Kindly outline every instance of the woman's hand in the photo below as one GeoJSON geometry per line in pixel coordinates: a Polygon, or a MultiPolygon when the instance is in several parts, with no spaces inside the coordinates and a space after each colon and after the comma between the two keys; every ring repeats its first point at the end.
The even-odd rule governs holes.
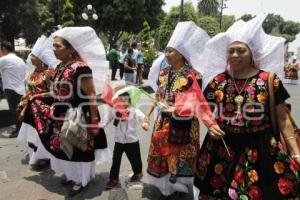
{"type": "Polygon", "coordinates": [[[145,120],[142,125],[143,130],[148,131],[149,130],[149,126],[150,126],[149,122],[145,122],[145,120]]]}
{"type": "Polygon", "coordinates": [[[170,114],[173,114],[171,113],[175,112],[175,106],[169,106],[165,108],[164,107],[163,112],[170,114]]]}
{"type": "Polygon", "coordinates": [[[215,124],[213,125],[211,125],[208,129],[208,134],[214,139],[221,139],[221,136],[222,138],[225,134],[225,132],[220,129],[219,125],[215,124]]]}
{"type": "Polygon", "coordinates": [[[142,127],[145,131],[148,131],[149,129],[149,125],[150,127],[149,121],[150,121],[148,116],[146,116],[143,122],[142,127]]]}

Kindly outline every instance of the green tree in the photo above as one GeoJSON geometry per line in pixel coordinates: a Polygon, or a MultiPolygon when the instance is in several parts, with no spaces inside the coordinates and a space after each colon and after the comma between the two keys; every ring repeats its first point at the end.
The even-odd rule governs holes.
{"type": "Polygon", "coordinates": [[[199,23],[198,25],[206,31],[208,35],[212,37],[213,36],[220,32],[219,22],[214,18],[213,17],[205,16],[206,17],[202,17],[199,19],[199,23]]]}
{"type": "Polygon", "coordinates": [[[94,24],[94,28],[99,32],[104,32],[108,37],[108,43],[111,45],[115,44],[122,35],[122,34],[126,32],[129,34],[138,34],[143,27],[144,20],[148,22],[152,30],[158,27],[162,18],[163,14],[162,5],[164,4],[164,0],[132,0],[128,1],[120,0],[103,0],[99,1],[85,0],[87,1],[74,0],[74,10],[75,16],[80,16],[75,18],[76,24],[82,24],[86,23],[80,17],[82,12],[84,8],[88,3],[92,4],[96,11],[99,18],[94,24]]]}
{"type": "Polygon", "coordinates": [[[48,33],[54,25],[54,20],[53,16],[49,10],[49,4],[52,0],[28,0],[24,1],[16,0],[1,0],[0,3],[0,31],[3,39],[13,42],[15,38],[21,37],[25,38],[28,45],[33,44],[40,35],[48,33]]]}
{"type": "Polygon", "coordinates": [[[222,21],[222,30],[220,31],[225,32],[235,21],[235,16],[233,15],[224,15],[222,21]]]}
{"type": "Polygon", "coordinates": [[[284,19],[279,15],[269,14],[266,19],[264,23],[263,24],[264,29],[266,33],[270,33],[275,31],[276,33],[275,29],[277,29],[278,33],[280,33],[279,27],[284,23],[284,19]]]}
{"type": "Polygon", "coordinates": [[[246,22],[250,20],[256,16],[252,16],[251,14],[245,14],[238,19],[241,19],[246,22]]]}
{"type": "Polygon", "coordinates": [[[200,0],[198,4],[198,8],[200,15],[207,16],[217,16],[218,12],[218,9],[220,5],[218,0],[200,0]]]}
{"type": "Polygon", "coordinates": [[[299,23],[288,20],[289,21],[285,21],[280,15],[279,15],[272,14],[268,15],[264,23],[263,24],[264,29],[266,33],[276,36],[280,36],[285,38],[287,41],[288,42],[293,42],[291,41],[295,40],[296,36],[300,31],[300,25],[299,23]]]}
{"type": "Polygon", "coordinates": [[[73,11],[73,7],[72,2],[71,0],[67,0],[64,5],[63,7],[62,24],[63,27],[74,26],[75,23],[74,22],[75,17],[73,11]]]}
{"type": "Polygon", "coordinates": [[[154,45],[154,40],[152,37],[151,29],[147,21],[146,20],[143,24],[143,28],[141,32],[139,33],[142,43],[142,54],[143,52],[145,66],[151,66],[151,65],[155,58],[155,53],[156,51],[154,45]]]}
{"type": "Polygon", "coordinates": [[[20,32],[21,30],[21,24],[17,22],[19,22],[21,12],[20,12],[19,8],[21,4],[19,0],[1,0],[0,3],[0,32],[1,40],[7,40],[11,42],[13,44],[14,40],[20,32]]]}
{"type": "MultiPolygon", "coordinates": [[[[170,38],[172,33],[176,26],[179,21],[180,12],[180,8],[179,6],[177,7],[173,7],[170,12],[166,15],[157,31],[157,33],[155,37],[156,45],[160,50],[164,49],[166,47],[167,43],[170,38]]],[[[183,13],[183,21],[190,21],[188,20],[194,21],[197,25],[199,19],[198,15],[196,11],[191,3],[186,3],[184,4],[183,13]]]]}

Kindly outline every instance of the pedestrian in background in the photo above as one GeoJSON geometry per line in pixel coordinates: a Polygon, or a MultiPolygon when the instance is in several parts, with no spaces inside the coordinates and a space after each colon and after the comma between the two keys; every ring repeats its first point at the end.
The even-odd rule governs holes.
{"type": "Polygon", "coordinates": [[[136,71],[135,62],[133,58],[133,49],[131,48],[129,48],[125,57],[124,62],[124,73],[126,85],[133,85],[135,84],[134,79],[134,72],[136,71]]]}
{"type": "Polygon", "coordinates": [[[123,79],[124,71],[124,65],[126,54],[127,56],[126,47],[124,46],[122,46],[119,54],[119,72],[121,81],[123,79]]]}
{"type": "Polygon", "coordinates": [[[112,45],[112,46],[108,54],[108,58],[110,62],[110,66],[112,71],[111,78],[111,80],[117,80],[115,76],[116,76],[117,71],[118,67],[118,63],[119,55],[117,50],[116,49],[116,45],[112,45]]]}
{"type": "Polygon", "coordinates": [[[24,86],[25,77],[26,65],[23,60],[14,53],[14,49],[13,44],[7,41],[2,41],[0,48],[0,73],[1,73],[4,92],[9,106],[9,110],[12,117],[15,121],[16,125],[16,129],[9,133],[9,137],[17,137],[21,124],[17,119],[17,115],[16,110],[21,98],[25,93],[25,84],[24,86]]]}

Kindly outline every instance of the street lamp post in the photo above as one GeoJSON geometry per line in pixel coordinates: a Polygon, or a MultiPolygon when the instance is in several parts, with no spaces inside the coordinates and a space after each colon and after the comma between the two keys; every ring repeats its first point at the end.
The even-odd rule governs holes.
{"type": "Polygon", "coordinates": [[[92,19],[96,21],[97,19],[98,21],[98,16],[95,9],[91,4],[88,4],[84,9],[82,15],[81,15],[84,20],[89,22],[90,26],[91,25],[91,21],[92,19]]]}
{"type": "Polygon", "coordinates": [[[220,18],[220,30],[222,30],[222,23],[223,9],[227,8],[226,3],[225,5],[224,1],[229,1],[227,0],[221,0],[221,4],[220,7],[221,11],[220,18]]]}
{"type": "Polygon", "coordinates": [[[183,21],[183,10],[184,4],[184,0],[181,0],[180,13],[180,21],[183,21]]]}

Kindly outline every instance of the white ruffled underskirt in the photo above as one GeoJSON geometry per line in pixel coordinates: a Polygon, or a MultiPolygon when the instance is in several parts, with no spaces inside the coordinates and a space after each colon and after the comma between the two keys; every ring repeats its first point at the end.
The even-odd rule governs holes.
{"type": "Polygon", "coordinates": [[[193,185],[193,188],[194,200],[199,200],[199,197],[200,191],[197,187],[193,185]]]}
{"type": "Polygon", "coordinates": [[[193,186],[193,182],[194,178],[192,177],[177,177],[176,179],[176,183],[174,183],[174,184],[169,181],[170,176],[169,174],[159,178],[153,176],[149,174],[147,176],[149,184],[150,184],[156,187],[160,190],[163,195],[167,196],[177,191],[180,192],[189,193],[188,188],[193,186]]]}
{"type": "Polygon", "coordinates": [[[29,164],[34,164],[40,159],[50,159],[51,169],[58,173],[63,173],[67,180],[71,180],[77,183],[81,183],[83,187],[88,184],[91,179],[95,177],[95,168],[96,164],[101,164],[105,162],[111,162],[112,158],[111,157],[111,153],[109,148],[103,149],[99,149],[95,150],[95,160],[90,162],[75,162],[59,159],[55,157],[46,150],[44,146],[41,142],[37,132],[35,128],[30,125],[26,123],[22,123],[18,136],[17,141],[20,143],[26,144],[29,142],[33,144],[37,147],[37,151],[35,152],[29,147],[29,164]]]}

